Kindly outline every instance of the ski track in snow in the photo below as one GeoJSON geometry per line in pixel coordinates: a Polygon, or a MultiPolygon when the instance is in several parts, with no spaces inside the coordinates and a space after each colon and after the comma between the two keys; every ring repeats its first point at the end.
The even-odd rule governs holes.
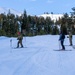
{"type": "MultiPolygon", "coordinates": [[[[16,72],[17,74],[20,69],[24,70],[22,69],[23,67],[26,68],[24,66],[26,62],[28,62],[32,57],[38,53],[40,49],[37,50],[37,51],[32,54],[29,58],[22,62],[22,64],[18,67],[17,68],[13,74],[14,75],[16,75],[16,72]]],[[[18,73],[18,75],[19,75],[19,74],[18,73]]]]}

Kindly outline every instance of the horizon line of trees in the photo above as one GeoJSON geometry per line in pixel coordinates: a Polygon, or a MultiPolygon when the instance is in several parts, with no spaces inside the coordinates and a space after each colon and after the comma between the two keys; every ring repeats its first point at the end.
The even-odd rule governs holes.
{"type": "Polygon", "coordinates": [[[35,15],[36,16],[27,15],[27,13],[25,9],[23,13],[21,16],[16,15],[16,16],[13,14],[11,14],[10,10],[9,10],[7,15],[3,13],[1,14],[0,15],[0,36],[11,36],[9,37],[13,36],[17,36],[17,32],[20,31],[23,35],[30,36],[39,35],[50,34],[54,35],[59,34],[60,30],[62,30],[66,35],[70,30],[74,35],[75,33],[75,7],[73,7],[72,10],[74,12],[71,12],[71,16],[69,16],[66,12],[61,19],[60,16],[58,21],[57,19],[55,23],[53,20],[52,21],[50,17],[45,17],[47,18],[42,17],[38,17],[35,15]]]}

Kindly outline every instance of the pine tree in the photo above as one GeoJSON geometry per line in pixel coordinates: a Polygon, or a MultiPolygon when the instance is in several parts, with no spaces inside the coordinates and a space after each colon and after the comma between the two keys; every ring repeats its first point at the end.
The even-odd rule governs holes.
{"type": "Polygon", "coordinates": [[[21,29],[22,31],[21,32],[25,35],[28,30],[27,21],[27,14],[25,9],[24,12],[22,16],[22,22],[21,29]]]}

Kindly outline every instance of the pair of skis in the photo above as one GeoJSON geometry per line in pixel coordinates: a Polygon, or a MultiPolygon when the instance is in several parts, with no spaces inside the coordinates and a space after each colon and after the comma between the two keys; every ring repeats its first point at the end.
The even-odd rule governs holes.
{"type": "Polygon", "coordinates": [[[17,47],[19,48],[15,47],[12,49],[17,49],[26,48],[28,47],[17,47]]]}
{"type": "Polygon", "coordinates": [[[70,49],[64,49],[66,50],[61,49],[61,45],[59,40],[59,49],[54,49],[54,51],[73,51],[70,49]]]}
{"type": "MultiPolygon", "coordinates": [[[[71,49],[61,50],[60,48],[58,49],[55,50],[54,48],[54,51],[73,51],[71,49]]],[[[73,45],[72,48],[75,49],[75,45],[73,45]]]]}
{"type": "Polygon", "coordinates": [[[54,49],[54,51],[73,51],[69,49],[64,50],[58,49],[54,49]]]}

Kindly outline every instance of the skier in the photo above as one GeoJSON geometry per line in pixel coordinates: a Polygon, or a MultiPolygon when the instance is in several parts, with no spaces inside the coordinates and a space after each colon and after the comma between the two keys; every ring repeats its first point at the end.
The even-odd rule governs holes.
{"type": "Polygon", "coordinates": [[[61,50],[65,50],[65,47],[63,43],[64,43],[65,35],[61,30],[59,40],[61,44],[62,48],[61,50]]]}
{"type": "Polygon", "coordinates": [[[21,47],[22,48],[23,48],[23,44],[22,43],[23,37],[21,33],[22,32],[18,32],[18,36],[17,41],[18,39],[17,47],[18,49],[20,43],[21,47]]]}
{"type": "Polygon", "coordinates": [[[70,46],[74,45],[72,43],[72,34],[70,30],[69,34],[70,35],[66,37],[69,38],[70,46]]]}

